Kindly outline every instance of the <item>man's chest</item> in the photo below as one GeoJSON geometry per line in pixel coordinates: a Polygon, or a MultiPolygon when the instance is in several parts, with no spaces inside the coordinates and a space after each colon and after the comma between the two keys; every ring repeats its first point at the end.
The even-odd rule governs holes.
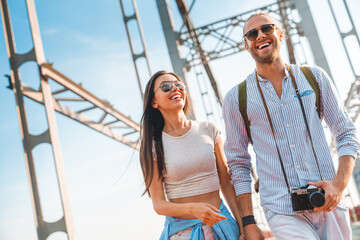
{"type": "MultiPolygon", "coordinates": [[[[303,115],[299,99],[295,91],[295,89],[289,78],[284,78],[282,83],[261,82],[260,86],[264,97],[262,98],[257,85],[253,86],[249,89],[248,95],[247,104],[247,111],[250,123],[250,126],[254,127],[258,126],[260,127],[269,125],[269,120],[266,111],[266,107],[268,108],[270,119],[274,122],[283,122],[279,127],[285,127],[289,124],[298,121],[299,119],[303,121],[303,115]]],[[[299,82],[298,85],[299,94],[304,107],[305,112],[307,119],[311,120],[316,112],[316,96],[310,85],[306,82],[299,82]]]]}

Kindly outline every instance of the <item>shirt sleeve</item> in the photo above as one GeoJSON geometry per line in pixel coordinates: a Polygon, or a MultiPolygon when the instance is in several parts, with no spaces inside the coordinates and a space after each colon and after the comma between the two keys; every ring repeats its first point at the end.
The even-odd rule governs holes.
{"type": "Polygon", "coordinates": [[[321,102],[323,113],[324,119],[331,132],[335,139],[337,153],[339,158],[344,155],[350,155],[356,158],[359,157],[359,153],[360,147],[359,142],[356,136],[356,129],[351,119],[348,114],[346,109],[342,103],[328,74],[322,69],[318,67],[314,67],[316,68],[312,68],[320,87],[321,102]]]}
{"type": "Polygon", "coordinates": [[[249,141],[246,130],[243,118],[239,110],[238,95],[237,87],[235,87],[229,91],[225,97],[223,105],[223,118],[225,122],[226,134],[226,140],[224,145],[224,149],[227,159],[230,174],[232,178],[231,182],[234,186],[236,194],[237,195],[245,193],[251,193],[251,178],[250,174],[251,166],[251,160],[250,155],[248,152],[248,147],[249,141]]]}
{"type": "Polygon", "coordinates": [[[215,124],[211,122],[208,122],[208,125],[209,131],[213,140],[214,144],[215,145],[218,141],[221,135],[221,132],[215,124]]]}

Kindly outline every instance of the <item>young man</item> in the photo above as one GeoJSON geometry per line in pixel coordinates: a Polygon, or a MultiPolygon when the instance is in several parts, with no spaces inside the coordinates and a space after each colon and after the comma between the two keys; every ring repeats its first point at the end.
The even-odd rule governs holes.
{"type": "Polygon", "coordinates": [[[239,89],[237,85],[228,92],[224,100],[223,109],[227,137],[225,147],[229,167],[238,202],[242,210],[245,239],[263,239],[264,237],[254,220],[251,199],[251,179],[250,175],[251,165],[248,145],[251,141],[256,155],[257,172],[259,177],[261,202],[269,225],[276,239],[351,239],[351,230],[348,210],[341,206],[340,202],[353,170],[355,159],[359,153],[359,144],[355,134],[356,130],[339,99],[327,74],[318,67],[309,67],[315,77],[320,89],[320,117],[316,107],[316,94],[298,66],[285,64],[280,54],[280,47],[285,35],[277,23],[269,14],[258,13],[251,16],[244,25],[245,48],[255,60],[256,70],[246,78],[247,114],[250,125],[251,140],[247,133],[243,117],[239,110],[239,89]],[[295,188],[308,186],[321,187],[325,192],[325,202],[318,204],[312,209],[305,205],[305,210],[294,209],[292,201],[296,196],[290,194],[295,188]],[[339,166],[336,172],[322,126],[322,119],[327,123],[336,141],[336,147],[339,160],[339,166]],[[295,90],[295,84],[299,90],[298,95],[295,90]],[[299,96],[304,104],[302,109],[299,96]]]}

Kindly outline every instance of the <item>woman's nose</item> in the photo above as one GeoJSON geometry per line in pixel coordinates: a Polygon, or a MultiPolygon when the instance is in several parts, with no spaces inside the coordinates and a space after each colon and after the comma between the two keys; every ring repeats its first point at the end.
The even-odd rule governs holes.
{"type": "Polygon", "coordinates": [[[172,86],[173,86],[171,90],[171,91],[175,91],[176,89],[179,90],[181,90],[177,87],[179,86],[175,86],[177,85],[173,82],[172,81],[172,86]]]}

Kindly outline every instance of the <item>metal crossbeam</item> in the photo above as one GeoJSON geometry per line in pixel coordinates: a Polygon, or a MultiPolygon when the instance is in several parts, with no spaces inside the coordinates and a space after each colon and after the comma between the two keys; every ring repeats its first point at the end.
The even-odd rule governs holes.
{"type": "MultiPolygon", "coordinates": [[[[211,61],[238,53],[245,50],[242,35],[242,30],[247,18],[254,13],[260,10],[267,13],[273,13],[276,18],[277,15],[277,20],[282,21],[280,18],[280,12],[278,3],[272,3],[274,4],[267,5],[261,8],[249,11],[224,19],[199,27],[184,31],[179,33],[180,44],[189,48],[190,50],[187,56],[186,56],[188,68],[201,64],[206,64],[211,61]],[[204,54],[194,56],[190,51],[195,49],[195,50],[204,54]],[[204,47],[201,49],[196,49],[200,46],[199,42],[204,47]],[[198,42],[194,41],[194,36],[197,36],[198,42]]],[[[292,35],[297,33],[296,24],[291,19],[287,19],[290,26],[288,33],[292,35]]]]}
{"type": "Polygon", "coordinates": [[[347,98],[345,102],[345,106],[349,113],[349,115],[353,122],[355,122],[357,119],[360,113],[360,77],[358,76],[356,80],[352,84],[347,98]]]}
{"type": "MultiPolygon", "coordinates": [[[[132,119],[124,115],[112,107],[107,101],[101,100],[86,90],[80,85],[74,82],[53,68],[51,64],[47,63],[41,65],[41,71],[45,77],[56,82],[64,88],[61,92],[70,92],[77,96],[77,99],[88,105],[90,104],[93,106],[77,111],[66,105],[67,100],[76,100],[73,98],[53,98],[54,106],[56,111],[105,135],[129,146],[135,149],[139,149],[137,142],[139,137],[140,129],[140,125],[132,120],[132,119]],[[132,136],[136,139],[134,141],[124,135],[112,130],[116,128],[124,129],[128,132],[132,130],[133,134],[127,134],[132,136]],[[102,121],[94,120],[94,118],[101,118],[98,116],[103,116],[103,121],[108,115],[113,120],[107,124],[103,124],[102,121]],[[97,117],[90,117],[85,115],[84,113],[95,109],[97,117]],[[111,124],[117,122],[121,124],[120,126],[111,124]]],[[[20,83],[23,90],[23,95],[39,103],[44,104],[42,93],[31,88],[24,83],[20,83]]]]}
{"type": "MultiPolygon", "coordinates": [[[[183,25],[185,25],[188,30],[189,36],[191,40],[194,45],[195,54],[199,55],[201,59],[205,59],[206,58],[206,54],[203,49],[196,32],[192,30],[195,28],[190,15],[190,10],[187,5],[185,0],[176,0],[177,5],[180,13],[182,15],[183,21],[183,25]]],[[[222,95],[219,90],[218,85],[213,74],[209,64],[207,62],[203,62],[203,66],[207,75],[209,79],[215,95],[221,107],[223,100],[223,99],[222,95]]],[[[205,91],[207,90],[201,89],[199,90],[201,91],[205,91]]],[[[194,0],[192,4],[192,7],[195,2],[195,0],[194,0]]]]}
{"type": "MultiPolygon", "coordinates": [[[[311,44],[315,46],[312,50],[316,50],[316,54],[314,54],[315,62],[331,74],[325,58],[324,62],[324,55],[321,47],[319,50],[320,39],[311,30],[316,27],[307,15],[300,21],[293,16],[292,11],[295,9],[299,11],[300,15],[304,14],[304,9],[308,14],[309,10],[306,0],[301,2],[294,0],[282,0],[277,2],[227,18],[186,31],[179,32],[179,43],[189,49],[185,57],[186,61],[186,65],[188,69],[195,66],[207,64],[211,61],[229,56],[244,51],[243,28],[247,18],[253,14],[260,11],[270,14],[279,22],[285,24],[284,28],[288,37],[286,41],[291,63],[299,63],[301,58],[295,60],[295,53],[299,54],[303,50],[302,46],[295,48],[296,44],[301,46],[302,42],[298,40],[302,37],[308,37],[311,44]],[[195,42],[194,36],[198,37],[195,42]],[[304,20],[307,21],[304,27],[304,20]],[[302,8],[298,9],[298,4],[302,8]],[[202,49],[198,48],[202,45],[202,49]]],[[[302,60],[302,63],[306,63],[306,60],[302,60]]]]}

